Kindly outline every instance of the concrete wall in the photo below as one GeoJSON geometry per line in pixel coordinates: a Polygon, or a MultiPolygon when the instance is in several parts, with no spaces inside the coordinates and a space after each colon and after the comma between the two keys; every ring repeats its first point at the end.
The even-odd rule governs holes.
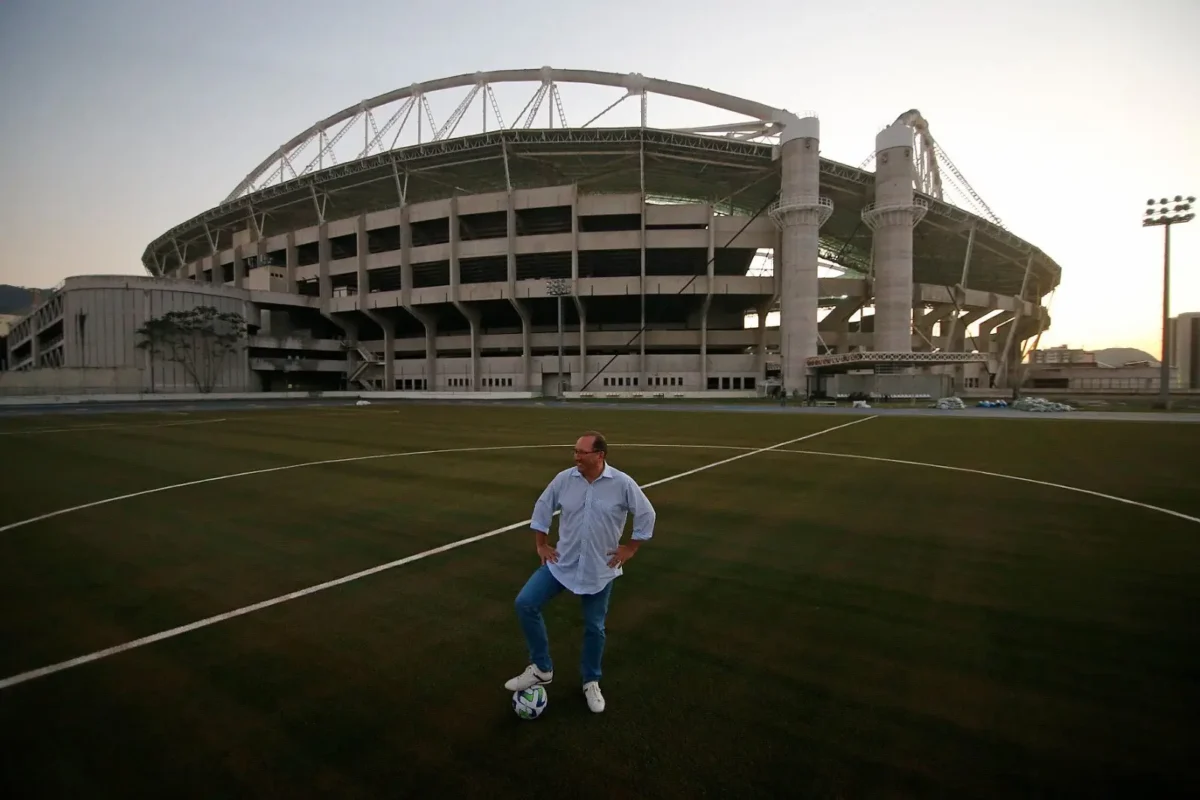
{"type": "MultiPolygon", "coordinates": [[[[182,365],[152,356],[138,347],[137,329],[151,319],[172,311],[184,311],[201,306],[213,306],[222,312],[235,312],[250,320],[254,318],[245,293],[178,280],[112,276],[87,276],[69,279],[63,287],[63,368],[54,370],[38,369],[29,371],[33,385],[60,386],[73,383],[83,392],[109,385],[114,391],[182,392],[196,389],[182,365]]],[[[220,373],[214,391],[245,391],[258,389],[262,385],[249,371],[245,351],[228,356],[220,373]]],[[[5,383],[14,390],[26,384],[5,383]]]]}
{"type": "MultiPolygon", "coordinates": [[[[1157,392],[1160,386],[1160,366],[1121,367],[1107,368],[1091,366],[1038,366],[1030,369],[1023,387],[1026,392],[1036,392],[1052,388],[1085,391],[1119,391],[1131,393],[1142,393],[1157,392]]],[[[1177,368],[1172,367],[1169,373],[1172,388],[1180,388],[1177,368]]]]}
{"type": "Polygon", "coordinates": [[[32,396],[70,394],[89,395],[127,394],[141,392],[145,384],[143,371],[135,367],[99,367],[95,368],[73,368],[39,369],[21,372],[0,372],[0,396],[32,396]]]}
{"type": "MultiPolygon", "coordinates": [[[[589,391],[615,387],[644,389],[664,386],[691,391],[703,391],[700,355],[648,355],[645,382],[641,378],[638,354],[619,355],[614,359],[610,356],[588,356],[582,372],[579,355],[564,353],[563,366],[573,389],[579,390],[590,380],[589,391]]],[[[481,359],[479,391],[523,390],[522,358],[518,357],[486,357],[481,359]]],[[[716,355],[707,357],[709,379],[718,378],[718,388],[724,384],[724,378],[738,378],[739,388],[747,384],[747,379],[754,379],[755,386],[764,380],[756,369],[756,357],[752,355],[716,355]]],[[[472,388],[470,358],[439,357],[436,361],[437,375],[430,388],[437,391],[460,391],[472,388]]],[[[545,377],[558,375],[557,355],[533,357],[533,391],[546,386],[545,377]]],[[[396,361],[395,377],[400,381],[426,377],[424,358],[396,361]]]]}
{"type": "Polygon", "coordinates": [[[935,399],[953,394],[953,379],[951,375],[918,373],[914,374],[843,374],[831,376],[826,383],[826,393],[828,397],[836,398],[859,392],[880,397],[885,395],[900,399],[914,397],[925,397],[935,399]]]}

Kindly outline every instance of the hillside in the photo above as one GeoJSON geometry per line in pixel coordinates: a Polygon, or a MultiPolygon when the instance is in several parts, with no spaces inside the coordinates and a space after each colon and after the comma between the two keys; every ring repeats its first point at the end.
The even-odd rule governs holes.
{"type": "Polygon", "coordinates": [[[32,290],[27,288],[4,284],[0,284],[0,314],[19,314],[28,309],[32,302],[32,290]]]}

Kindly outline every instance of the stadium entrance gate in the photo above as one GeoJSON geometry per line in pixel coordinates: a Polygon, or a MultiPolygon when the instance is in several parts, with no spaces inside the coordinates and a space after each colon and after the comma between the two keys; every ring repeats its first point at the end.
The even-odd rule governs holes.
{"type": "Polygon", "coordinates": [[[543,396],[550,397],[557,397],[561,395],[560,378],[560,373],[543,373],[542,378],[542,390],[543,396]]]}

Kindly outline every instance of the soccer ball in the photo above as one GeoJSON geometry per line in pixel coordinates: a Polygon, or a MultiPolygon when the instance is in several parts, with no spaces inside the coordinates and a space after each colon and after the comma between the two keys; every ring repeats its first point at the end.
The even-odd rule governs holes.
{"type": "Polygon", "coordinates": [[[533,720],[540,716],[546,708],[548,701],[548,696],[544,686],[539,685],[523,690],[514,692],[512,698],[512,705],[515,712],[520,719],[533,720]]]}

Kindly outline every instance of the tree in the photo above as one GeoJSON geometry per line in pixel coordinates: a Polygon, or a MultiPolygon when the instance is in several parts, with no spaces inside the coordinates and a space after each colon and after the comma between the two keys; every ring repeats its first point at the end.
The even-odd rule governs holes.
{"type": "Polygon", "coordinates": [[[241,347],[247,333],[247,325],[243,317],[235,312],[221,312],[213,306],[199,306],[187,311],[173,311],[149,320],[135,332],[142,338],[136,347],[147,351],[153,356],[180,364],[199,392],[208,393],[214,388],[226,359],[241,347]]]}

